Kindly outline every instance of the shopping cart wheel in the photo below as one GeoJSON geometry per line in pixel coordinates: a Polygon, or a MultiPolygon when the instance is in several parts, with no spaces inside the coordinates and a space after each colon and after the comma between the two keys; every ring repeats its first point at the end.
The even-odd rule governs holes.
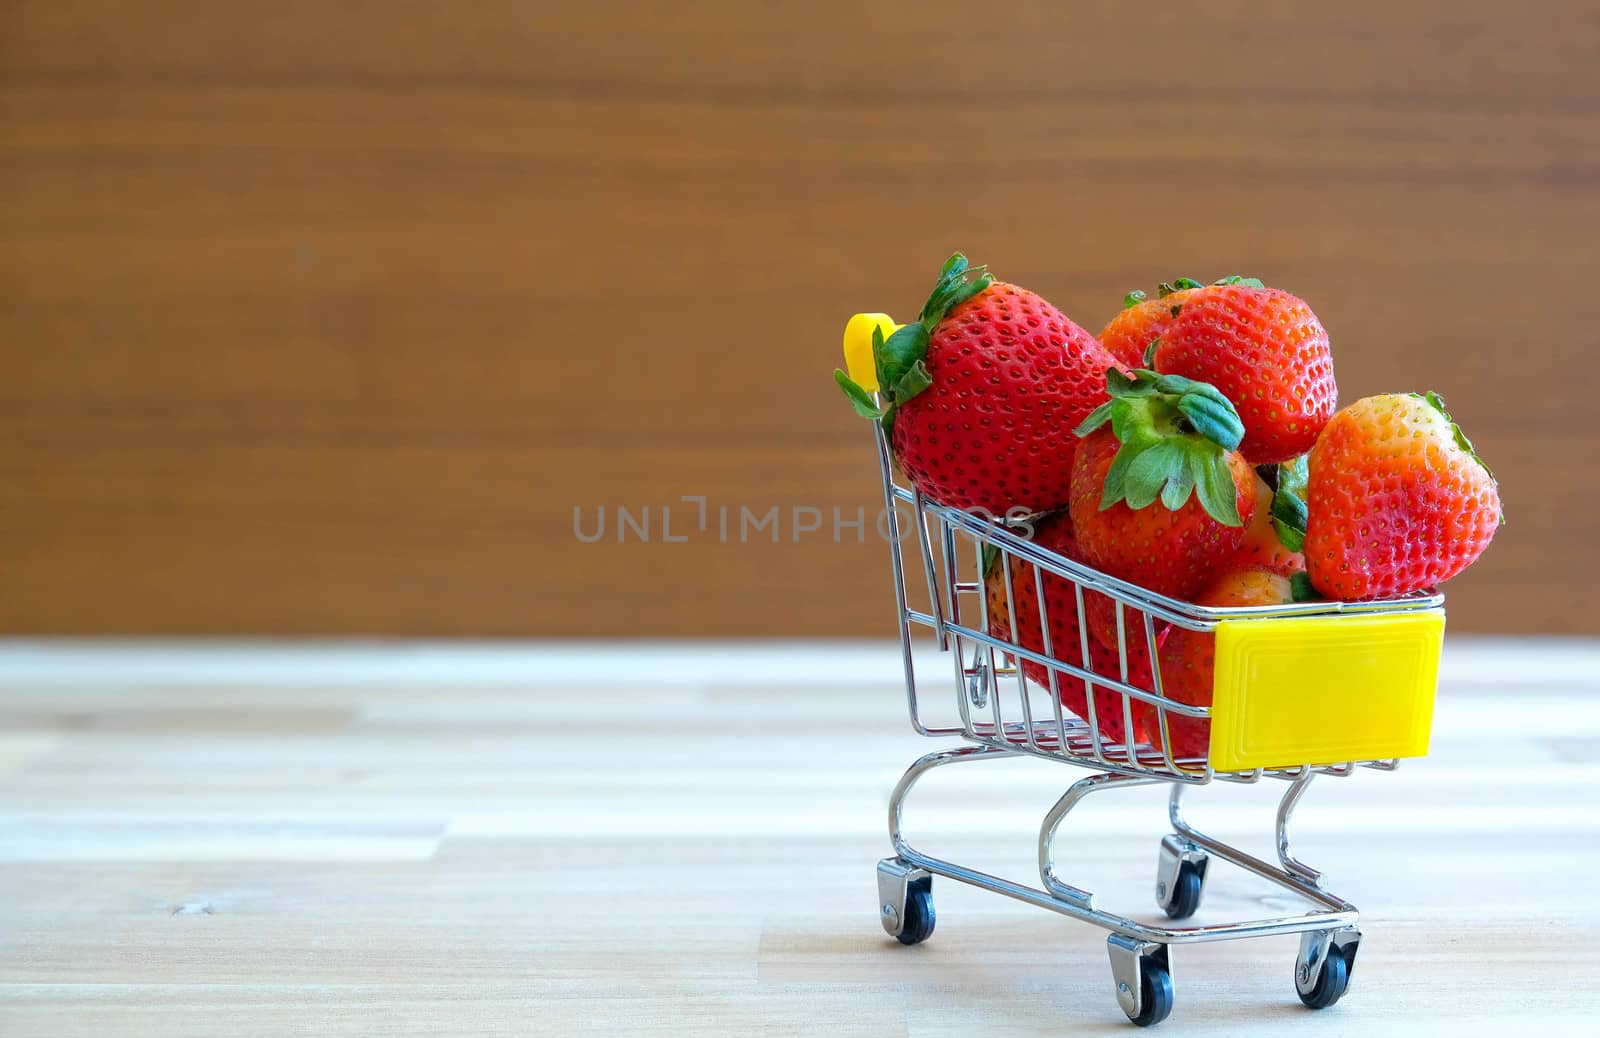
{"type": "Polygon", "coordinates": [[[900,931],[896,936],[900,943],[910,946],[923,942],[933,933],[936,922],[936,914],[929,881],[925,880],[907,890],[903,923],[900,931]]]}
{"type": "Polygon", "coordinates": [[[1200,904],[1202,888],[1202,877],[1197,867],[1185,862],[1180,868],[1177,879],[1169,890],[1167,898],[1161,905],[1167,916],[1175,920],[1187,919],[1196,912],[1200,904]]]}
{"type": "Polygon", "coordinates": [[[925,870],[896,858],[890,858],[879,862],[877,872],[881,924],[887,933],[906,945],[918,944],[927,939],[934,930],[936,919],[931,889],[932,875],[925,870]]]}
{"type": "Polygon", "coordinates": [[[1107,939],[1118,1003],[1133,1024],[1143,1027],[1153,1026],[1166,1018],[1172,1010],[1174,997],[1167,947],[1114,933],[1107,939]]]}
{"type": "Polygon", "coordinates": [[[1174,989],[1169,970],[1162,966],[1147,964],[1141,974],[1141,1009],[1138,1014],[1130,1017],[1131,1022],[1140,1027],[1152,1026],[1164,1020],[1171,1012],[1174,1000],[1174,989]]]}
{"type": "Polygon", "coordinates": [[[1172,919],[1185,919],[1193,915],[1199,907],[1209,860],[1208,855],[1188,840],[1174,834],[1164,837],[1161,844],[1156,887],[1157,904],[1172,919]]]}
{"type": "Polygon", "coordinates": [[[1349,930],[1332,933],[1308,933],[1303,936],[1301,951],[1296,963],[1296,990],[1302,1002],[1309,1008],[1322,1009],[1334,1005],[1347,991],[1360,936],[1358,931],[1349,930]]]}

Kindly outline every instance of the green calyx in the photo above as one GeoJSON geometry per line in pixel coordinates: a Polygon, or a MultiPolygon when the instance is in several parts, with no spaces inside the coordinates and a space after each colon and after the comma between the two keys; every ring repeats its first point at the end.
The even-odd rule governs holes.
{"type": "Polygon", "coordinates": [[[1244,426],[1229,399],[1212,385],[1141,368],[1130,377],[1113,368],[1106,372],[1110,400],[1092,412],[1074,432],[1084,437],[1108,422],[1121,445],[1108,470],[1099,507],[1103,511],[1124,500],[1135,511],[1159,500],[1168,510],[1177,511],[1195,494],[1207,514],[1224,526],[1242,526],[1237,505],[1237,489],[1227,457],[1243,440],[1244,426]]]}
{"type": "MultiPolygon", "coordinates": [[[[1201,282],[1189,277],[1178,277],[1169,282],[1160,282],[1157,289],[1157,299],[1163,299],[1177,292],[1205,287],[1201,282]]],[[[1211,283],[1218,286],[1229,285],[1243,285],[1259,288],[1265,287],[1260,279],[1238,275],[1231,275],[1211,283]]],[[[1135,290],[1124,295],[1123,306],[1125,310],[1147,300],[1147,294],[1141,290],[1135,290]]]]}
{"type": "Polygon", "coordinates": [[[1271,506],[1271,519],[1280,543],[1289,550],[1295,552],[1303,552],[1308,516],[1306,493],[1308,478],[1307,456],[1303,455],[1275,467],[1273,477],[1268,479],[1274,490],[1271,506]]]}
{"type": "MultiPolygon", "coordinates": [[[[1491,469],[1477,453],[1475,447],[1446,409],[1442,398],[1437,392],[1430,390],[1423,394],[1412,393],[1408,395],[1416,399],[1422,400],[1431,406],[1443,417],[1450,427],[1455,444],[1481,466],[1494,482],[1498,482],[1491,469]]],[[[1503,511],[1499,517],[1499,524],[1503,526],[1506,520],[1503,511]]]]}
{"type": "Polygon", "coordinates": [[[1323,597],[1315,588],[1308,574],[1302,570],[1290,576],[1291,601],[1295,603],[1322,601],[1323,597]]]}
{"type": "Polygon", "coordinates": [[[896,407],[930,387],[933,382],[925,361],[933,330],[951,310],[989,287],[995,281],[983,266],[971,267],[966,257],[958,251],[942,266],[938,281],[915,322],[904,325],[885,340],[880,330],[874,328],[872,341],[875,369],[881,389],[877,400],[844,372],[836,369],[834,378],[860,416],[880,420],[886,433],[891,431],[896,407]]]}

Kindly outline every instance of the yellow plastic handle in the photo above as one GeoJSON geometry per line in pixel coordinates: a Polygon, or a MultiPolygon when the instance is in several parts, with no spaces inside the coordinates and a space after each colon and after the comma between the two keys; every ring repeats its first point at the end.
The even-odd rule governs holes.
{"type": "Polygon", "coordinates": [[[880,330],[885,340],[902,326],[896,324],[891,317],[882,313],[857,313],[850,318],[844,330],[843,347],[847,373],[854,382],[870,393],[879,391],[873,352],[873,330],[880,330]]]}

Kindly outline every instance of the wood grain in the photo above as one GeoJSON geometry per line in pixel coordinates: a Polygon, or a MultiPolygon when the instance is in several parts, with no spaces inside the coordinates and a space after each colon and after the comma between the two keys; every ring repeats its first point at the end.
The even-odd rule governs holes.
{"type": "Polygon", "coordinates": [[[940,258],[958,246],[1097,328],[1127,289],[1175,275],[1251,271],[1308,296],[1333,332],[1343,398],[1428,386],[1443,392],[1502,480],[1510,524],[1451,601],[1455,629],[1593,631],[1597,457],[1588,366],[1600,304],[1588,283],[1600,217],[1600,20],[1577,0],[1517,6],[1207,4],[1204,10],[1043,4],[978,18],[960,3],[646,6],[633,3],[319,4],[21,0],[0,10],[0,532],[5,544],[0,629],[21,632],[211,632],[508,634],[881,634],[891,630],[882,545],[783,530],[779,541],[581,545],[573,535],[573,508],[664,508],[691,494],[737,509],[872,508],[877,489],[867,436],[828,382],[843,317],[856,309],[912,310],[940,258]]]}
{"type": "MultiPolygon", "coordinates": [[[[0,1030],[9,1038],[331,1035],[783,1035],[1128,1034],[1114,1000],[1102,931],[939,879],[937,933],[923,946],[902,949],[877,928],[873,864],[888,852],[882,809],[898,770],[935,745],[907,731],[893,645],[781,649],[693,645],[670,651],[606,648],[585,667],[580,645],[480,658],[400,646],[359,653],[251,647],[198,665],[183,651],[52,647],[28,659],[0,645],[0,1030]]],[[[1194,1036],[1585,1033],[1600,1005],[1593,985],[1551,982],[1552,970],[1582,976],[1600,965],[1590,934],[1600,920],[1591,877],[1599,847],[1587,791],[1600,776],[1595,650],[1548,642],[1486,646],[1455,638],[1447,649],[1432,756],[1387,773],[1316,782],[1298,812],[1300,853],[1361,909],[1365,939],[1350,996],[1324,1014],[1303,1011],[1292,992],[1293,940],[1273,939],[1174,949],[1177,1006],[1167,1027],[1194,1036]]],[[[1039,817],[1079,769],[1020,760],[931,776],[906,813],[911,839],[960,861],[1029,880],[1039,817]]],[[[1134,789],[1087,802],[1063,831],[1057,857],[1063,876],[1098,892],[1103,906],[1152,917],[1151,878],[1165,821],[1161,790],[1134,789]]],[[[1267,855],[1276,783],[1196,791],[1192,818],[1267,855]]],[[[1200,921],[1300,911],[1301,903],[1222,865],[1212,867],[1200,921]]]]}

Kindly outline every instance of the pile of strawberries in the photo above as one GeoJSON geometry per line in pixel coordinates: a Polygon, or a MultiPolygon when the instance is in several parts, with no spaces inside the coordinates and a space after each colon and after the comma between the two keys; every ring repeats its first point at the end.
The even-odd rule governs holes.
{"type": "MultiPolygon", "coordinates": [[[[1187,278],[1161,285],[1155,299],[1137,291],[1096,337],[1033,292],[1000,282],[959,254],[949,259],[917,320],[900,327],[882,315],[858,315],[845,335],[849,372],[834,375],[859,414],[882,423],[900,470],[913,487],[937,503],[996,516],[1029,516],[1033,539],[1044,547],[1170,598],[1215,606],[1271,605],[1311,599],[1368,600],[1414,595],[1457,575],[1482,553],[1503,521],[1496,482],[1434,393],[1374,395],[1339,410],[1329,337],[1313,310],[1300,298],[1251,278],[1230,277],[1206,286],[1187,278]]],[[[1010,604],[997,565],[985,574],[990,630],[1018,645],[1077,662],[1083,628],[1095,672],[1120,678],[1116,605],[1107,597],[1087,592],[1081,617],[1072,584],[1047,574],[1042,577],[1050,630],[1042,630],[1033,567],[1012,557],[1010,604]]],[[[1155,625],[1162,690],[1182,703],[1209,704],[1212,686],[1212,635],[1155,625]]],[[[1151,656],[1140,612],[1124,615],[1130,684],[1150,689],[1151,656]]],[[[1169,735],[1177,756],[1205,756],[1209,722],[1169,716],[1169,735]]],[[[1121,695],[1100,688],[1093,707],[1102,736],[1120,743],[1127,732],[1121,695]]],[[[1087,717],[1084,685],[1056,673],[1064,708],[1087,717]]],[[[1153,709],[1133,700],[1135,739],[1159,741],[1153,709]]],[[[1048,688],[1052,674],[1029,661],[1024,674],[1048,688]]]]}

